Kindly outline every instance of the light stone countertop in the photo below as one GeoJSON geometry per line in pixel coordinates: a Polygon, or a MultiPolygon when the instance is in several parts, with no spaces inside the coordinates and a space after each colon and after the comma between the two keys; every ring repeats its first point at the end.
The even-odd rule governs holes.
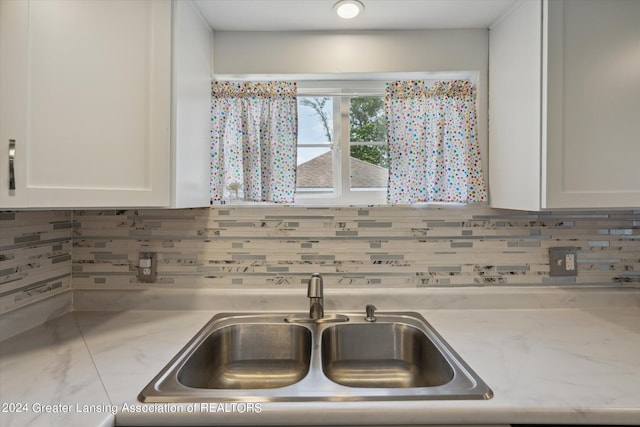
{"type": "MultiPolygon", "coordinates": [[[[32,410],[28,413],[0,412],[0,426],[101,426],[113,423],[113,408],[117,425],[239,425],[368,424],[507,424],[511,423],[640,424],[640,289],[627,288],[558,290],[525,288],[520,290],[461,290],[405,292],[337,295],[326,289],[325,297],[335,309],[357,311],[367,303],[376,303],[380,312],[397,310],[418,311],[493,390],[495,396],[489,400],[451,401],[337,402],[261,403],[260,411],[220,412],[220,408],[182,405],[142,404],[137,401],[138,393],[215,313],[223,311],[264,311],[263,304],[273,306],[278,312],[282,295],[274,293],[246,303],[218,300],[213,310],[165,310],[79,311],[66,315],[2,342],[0,353],[0,392],[2,402],[24,403],[32,410]],[[33,411],[34,406],[47,404],[54,406],[39,414],[33,411]],[[60,414],[51,412],[66,405],[73,408],[67,413],[60,414]],[[158,412],[141,412],[153,408],[158,412]],[[221,310],[227,305],[234,310],[221,310]]],[[[285,303],[297,302],[293,311],[302,311],[307,299],[293,297],[285,303]]],[[[92,308],[86,300],[79,303],[85,310],[92,308]]],[[[102,298],[102,307],[108,306],[108,298],[102,298]]]]}

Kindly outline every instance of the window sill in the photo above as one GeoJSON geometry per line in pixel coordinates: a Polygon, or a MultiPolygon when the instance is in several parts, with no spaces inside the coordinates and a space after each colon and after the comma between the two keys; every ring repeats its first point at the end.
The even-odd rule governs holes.
{"type": "MultiPolygon", "coordinates": [[[[276,207],[307,208],[361,208],[384,207],[411,207],[415,208],[442,207],[447,207],[456,208],[469,206],[471,203],[457,202],[423,202],[411,204],[389,204],[385,202],[342,202],[338,201],[334,198],[324,200],[315,198],[302,201],[292,204],[284,204],[268,202],[255,202],[234,200],[234,201],[223,203],[213,203],[211,207],[244,207],[259,208],[263,207],[268,208],[276,207]]],[[[476,205],[487,203],[473,203],[476,205]]]]}

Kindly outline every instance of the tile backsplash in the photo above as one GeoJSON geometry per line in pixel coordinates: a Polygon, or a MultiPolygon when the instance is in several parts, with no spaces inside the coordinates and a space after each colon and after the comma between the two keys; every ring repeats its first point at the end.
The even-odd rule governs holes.
{"type": "Polygon", "coordinates": [[[226,288],[301,287],[313,272],[322,273],[326,287],[412,287],[628,284],[640,285],[640,211],[532,212],[497,210],[484,206],[433,206],[400,206],[322,208],[223,206],[211,208],[172,210],[74,211],[73,287],[77,289],[202,288],[226,288]],[[549,247],[577,247],[578,277],[549,277],[549,247]],[[136,277],[138,257],[142,246],[158,254],[158,278],[153,284],[139,283],[136,277]]]}
{"type": "Polygon", "coordinates": [[[0,212],[0,314],[4,313],[67,291],[71,289],[72,211],[17,211],[15,212],[0,212]]]}

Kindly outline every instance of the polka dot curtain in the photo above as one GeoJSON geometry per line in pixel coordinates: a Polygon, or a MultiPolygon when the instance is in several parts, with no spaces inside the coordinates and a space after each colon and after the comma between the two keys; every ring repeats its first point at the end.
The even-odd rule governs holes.
{"type": "Polygon", "coordinates": [[[475,89],[469,81],[457,81],[437,82],[430,87],[422,80],[389,82],[386,87],[385,108],[387,120],[389,159],[389,181],[387,195],[387,203],[396,204],[427,202],[476,202],[487,201],[487,192],[482,171],[480,152],[477,136],[477,125],[475,89]]]}
{"type": "Polygon", "coordinates": [[[231,82],[215,81],[212,85],[211,160],[211,201],[242,201],[288,203],[294,203],[296,182],[297,130],[297,87],[295,82],[231,82]]]}

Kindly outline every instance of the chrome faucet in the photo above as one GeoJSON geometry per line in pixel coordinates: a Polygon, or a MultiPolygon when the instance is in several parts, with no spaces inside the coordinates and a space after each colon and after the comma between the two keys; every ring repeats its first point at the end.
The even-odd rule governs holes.
{"type": "Polygon", "coordinates": [[[325,316],[324,309],[323,280],[319,273],[313,273],[308,282],[307,296],[309,299],[309,315],[299,313],[297,314],[292,314],[285,317],[284,321],[290,323],[321,323],[348,322],[349,318],[347,315],[330,313],[325,316]]]}
{"type": "Polygon", "coordinates": [[[308,290],[307,295],[310,300],[310,306],[309,317],[315,320],[320,319],[324,317],[324,309],[323,286],[323,282],[322,278],[319,273],[314,273],[311,277],[308,282],[308,290]]]}

